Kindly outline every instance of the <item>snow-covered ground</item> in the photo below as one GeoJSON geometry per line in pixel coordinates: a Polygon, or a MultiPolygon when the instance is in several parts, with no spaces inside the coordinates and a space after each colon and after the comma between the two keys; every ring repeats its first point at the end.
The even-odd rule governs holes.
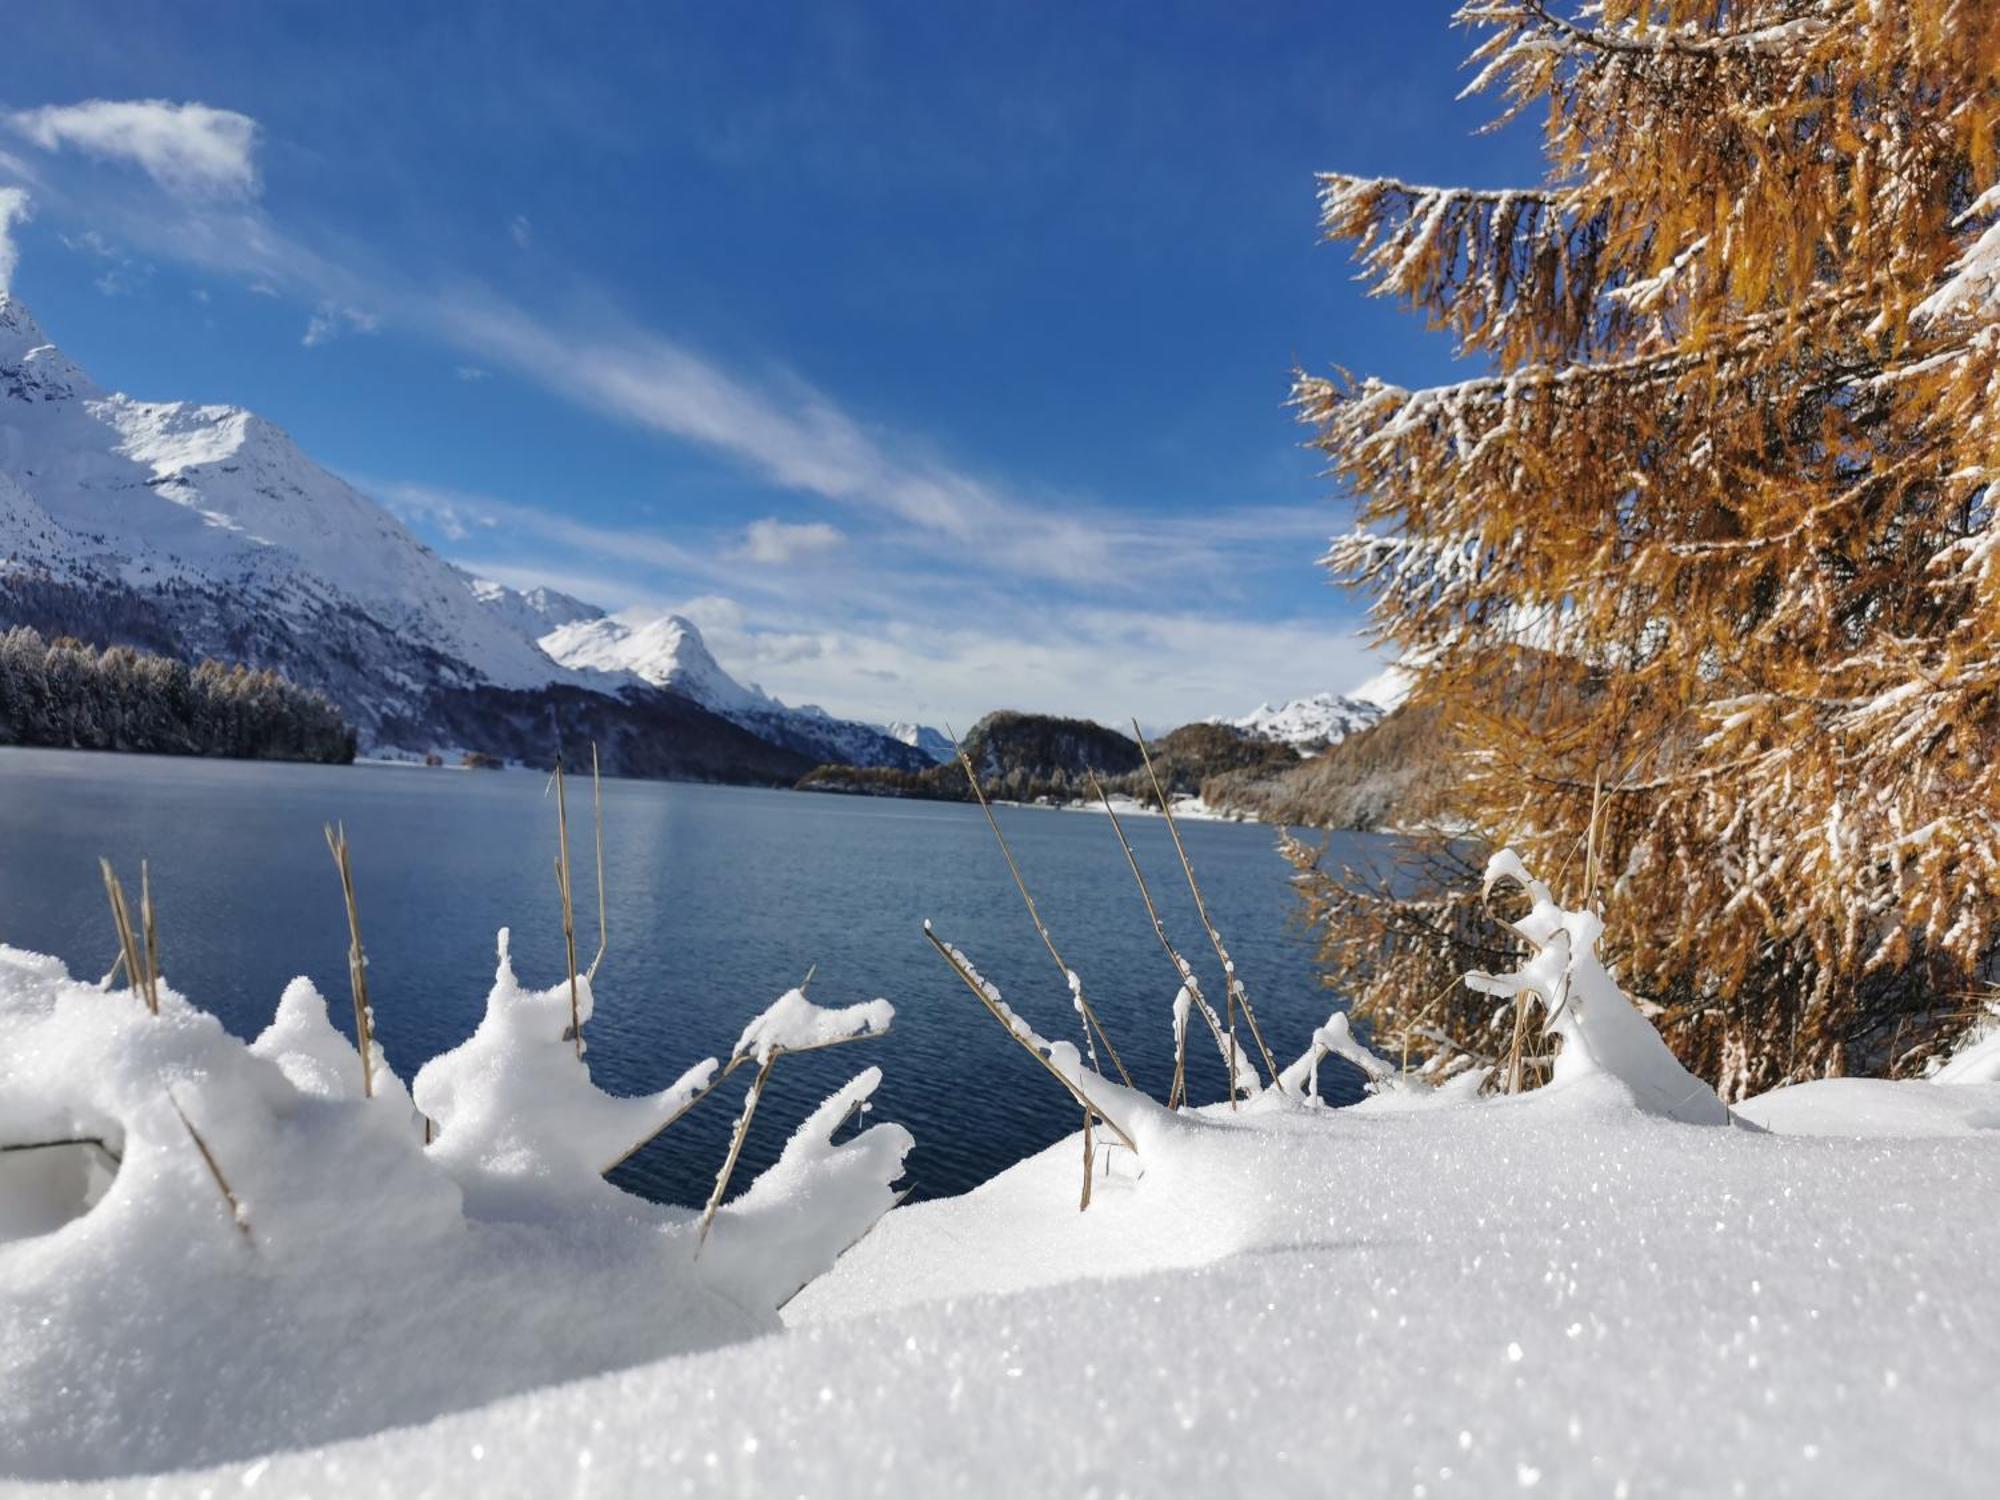
{"type": "MultiPolygon", "coordinates": [[[[1176,819],[1200,821],[1246,821],[1242,815],[1218,810],[1210,806],[1197,795],[1177,795],[1172,798],[1172,811],[1176,819]]],[[[1160,816],[1160,808],[1156,804],[1123,794],[1115,794],[1110,797],[1111,811],[1120,816],[1160,816]]],[[[1104,813],[1106,809],[1103,800],[1095,798],[1083,798],[1060,804],[1057,810],[1104,813]]],[[[1025,806],[1032,806],[1041,804],[1015,804],[1025,806]]]]}
{"type": "MultiPolygon", "coordinates": [[[[2000,1466],[2000,1214],[2000,1044],[1979,1043],[1938,1080],[1802,1084],[1731,1113],[1674,1061],[1595,959],[1596,918],[1557,907],[1518,867],[1496,863],[1538,899],[1520,926],[1533,955],[1517,972],[1476,978],[1500,1005],[1540,1004],[1563,1045],[1550,1083],[1514,1097],[1477,1097],[1472,1075],[1403,1077],[1358,1049],[1336,1015],[1276,1092],[1178,1115],[1084,1070],[1073,1047],[1018,1032],[1066,1083],[1017,1054],[1013,1071],[962,1085],[1037,1090],[1061,1111],[1073,1086],[1100,1108],[1091,1207],[1078,1211],[1085,1145],[1076,1135],[961,1198],[899,1209],[752,1336],[331,1445],[98,1487],[117,1494],[622,1495],[1988,1495],[2000,1466]],[[1366,1103],[1337,1111],[1311,1101],[1311,1070],[1358,1056],[1378,1081],[1366,1103]]],[[[190,1176],[165,1246],[106,1265],[82,1245],[116,1194],[54,1234],[0,1248],[0,1290],[17,1314],[7,1334],[6,1453],[60,1454],[65,1439],[99,1472],[120,1467],[102,1441],[143,1416],[150,1386],[117,1351],[172,1327],[187,1293],[177,1273],[235,1235],[190,1176]],[[42,1292],[58,1318],[123,1301],[155,1312],[99,1351],[133,1405],[103,1406],[84,1360],[63,1357],[64,1390],[21,1372],[17,1338],[49,1339],[19,1313],[22,1256],[65,1271],[42,1292]],[[54,1437],[68,1406],[93,1400],[106,1411],[97,1428],[54,1437]]],[[[203,1334],[173,1378],[236,1396],[249,1377],[306,1392],[292,1419],[324,1422],[323,1402],[375,1402],[368,1377],[318,1324],[286,1345],[256,1339],[254,1300],[203,1334]],[[353,1384],[349,1392],[312,1368],[329,1361],[353,1384]]],[[[436,1348],[400,1337],[409,1294],[351,1271],[338,1289],[359,1324],[349,1336],[422,1364],[436,1348]]],[[[800,1026],[788,999],[766,1025],[802,1039],[881,1017],[800,1026]]],[[[524,1321],[565,1296],[543,1266],[544,1291],[516,1288],[524,1321]]],[[[465,1374],[518,1345],[465,1342],[465,1374]]],[[[634,1321],[653,1316],[644,1288],[619,1287],[634,1321]]],[[[327,1249],[315,1272],[338,1281],[342,1257],[327,1249]]],[[[564,1343],[563,1319],[547,1316],[538,1337],[564,1343]]],[[[78,1003],[129,1006],[92,989],[78,1003]]],[[[244,1251],[243,1285],[263,1284],[244,1251]]]]}

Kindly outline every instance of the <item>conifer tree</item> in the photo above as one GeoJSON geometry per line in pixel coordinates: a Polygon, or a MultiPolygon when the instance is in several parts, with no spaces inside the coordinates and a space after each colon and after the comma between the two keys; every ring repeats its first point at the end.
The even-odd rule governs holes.
{"type": "MultiPolygon", "coordinates": [[[[1401,300],[1488,364],[1488,374],[1437,390],[1301,375],[1296,404],[1364,512],[1327,562],[1373,596],[1374,628],[1416,674],[1413,700],[1444,715],[1465,757],[1441,812],[1489,846],[1504,840],[1605,912],[1627,985],[1660,1007],[1658,1022],[1683,1059],[1732,1096],[1804,1076],[1916,1066],[1992,977],[2000,917],[2000,76],[2000,7],[1991,0],[1603,0],[1570,16],[1543,0],[1472,0],[1456,18],[1484,30],[1471,89],[1501,96],[1504,118],[1541,117],[1547,178],[1521,191],[1480,191],[1329,174],[1321,181],[1325,233],[1350,243],[1374,292],[1401,300]]],[[[1498,940],[1464,868],[1441,843],[1418,873],[1375,887],[1309,880],[1329,946],[1379,1030],[1489,1055],[1504,1049],[1508,1022],[1448,980],[1498,940]]]]}

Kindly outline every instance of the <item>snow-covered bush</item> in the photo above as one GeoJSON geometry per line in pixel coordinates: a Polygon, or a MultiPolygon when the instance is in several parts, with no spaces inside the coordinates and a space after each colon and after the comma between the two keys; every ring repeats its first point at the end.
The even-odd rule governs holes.
{"type": "MultiPolygon", "coordinates": [[[[514,977],[504,935],[485,1018],[470,1039],[426,1066],[408,1091],[379,1057],[365,1097],[359,1057],[308,980],[289,985],[269,1030],[248,1046],[163,982],[156,1016],[133,994],[73,980],[58,961],[0,946],[0,1147],[0,1181],[0,1454],[13,1474],[79,1477],[188,1465],[413,1422],[521,1389],[751,1337],[778,1328],[777,1308],[864,1234],[891,1205],[911,1136],[895,1124],[876,1125],[837,1145],[832,1135],[873,1093],[881,1075],[869,1068],[837,1092],[800,1127],[776,1164],[719,1211],[699,1256],[697,1213],[620,1193],[600,1174],[699,1100],[728,1070],[709,1058],[656,1095],[617,1099],[598,1090],[571,1039],[569,983],[530,991],[514,977]]],[[[826,1041],[880,1033],[893,1013],[886,1002],[827,1012],[793,990],[746,1032],[761,1063],[826,1041]]],[[[593,996],[580,975],[579,1010],[587,1021],[593,996]]]]}

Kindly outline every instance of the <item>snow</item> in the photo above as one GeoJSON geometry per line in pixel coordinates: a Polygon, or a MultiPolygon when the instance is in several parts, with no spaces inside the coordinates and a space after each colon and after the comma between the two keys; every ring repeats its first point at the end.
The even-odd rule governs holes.
{"type": "Polygon", "coordinates": [[[902,1208],[786,1310],[790,1333],[546,1390],[352,1443],[113,1490],[114,1494],[281,1493],[403,1496],[684,1494],[856,1496],[1102,1494],[1984,1495],[2000,1453],[1988,1395],[2000,1370],[2000,1328],[1983,1313],[2000,1293],[2000,1152],[1963,1138],[1841,1142],[1692,1127],[1634,1111],[1612,1091],[1542,1092],[1488,1103],[1204,1114],[1153,1145],[1144,1178],[1117,1152],[1087,1214],[1075,1208],[1079,1145],[1072,1137],[962,1198],[902,1208]]]}
{"type": "Polygon", "coordinates": [[[626,1196],[598,1175],[611,1160],[686,1107],[717,1068],[709,1058],[660,1095],[618,1100],[596,1089],[570,1038],[568,983],[528,991],[512,975],[504,938],[486,1018],[472,1038],[419,1072],[412,1098],[383,1066],[371,1098],[360,1097],[360,1061],[306,980],[288,986],[272,1027],[248,1047],[164,983],[156,1017],[132,994],[72,980],[58,961],[0,946],[0,1144],[97,1141],[0,1154],[0,1467],[14,1476],[88,1478],[240,1460],[269,1450],[366,1434],[522,1391],[777,1331],[778,1308],[864,1234],[890,1206],[911,1138],[896,1125],[876,1125],[836,1145],[832,1136],[876,1091],[880,1072],[864,1070],[800,1125],[776,1164],[721,1210],[699,1253],[694,1213],[626,1196]]]}
{"type": "Polygon", "coordinates": [[[810,1050],[885,1034],[893,1019],[893,1007],[883,998],[837,1009],[820,1008],[808,1000],[802,988],[790,990],[747,1025],[733,1050],[733,1057],[753,1059],[761,1064],[781,1052],[810,1050]]]}
{"type": "Polygon", "coordinates": [[[1966,211],[1960,222],[1967,225],[1980,218],[1992,219],[1966,248],[1947,279],[1912,311],[1918,321],[1947,319],[1956,316],[1976,319],[1990,317],[2000,308],[2000,183],[1987,188],[1966,211]]]}
{"type": "Polygon", "coordinates": [[[2000,1084],[2000,1015],[1989,1014],[1974,1033],[1965,1040],[1954,1054],[1934,1076],[1934,1081],[1945,1084],[2000,1084]]]}
{"type": "MultiPolygon", "coordinates": [[[[171,1460],[209,1467],[95,1487],[109,1495],[1043,1495],[1986,1495],[2000,1459],[1989,1394],[2000,1374],[1999,1082],[1840,1080],[1793,1086],[1730,1112],[1681,1090],[1683,1074],[1596,956],[1597,917],[1561,907],[1516,859],[1489,869],[1528,894],[1520,965],[1470,979],[1501,999],[1537,1005],[1562,1042],[1552,1082],[1516,1095],[1479,1097],[1475,1072],[1432,1088],[1367,1050],[1336,1010],[1286,1075],[1357,1065],[1372,1089],[1360,1105],[1331,1110],[1303,1088],[1175,1114],[1084,1069],[1073,1045],[1043,1039],[947,944],[993,1013],[1065,1081],[1011,1050],[1004,1071],[939,1084],[1022,1090],[1067,1116],[1079,1088],[1129,1135],[1130,1150],[1097,1134],[1090,1208],[1077,1210],[1084,1143],[1074,1134],[962,1197],[884,1211],[908,1138],[887,1126],[830,1144],[878,1082],[871,1068],[814,1111],[773,1169],[725,1210],[700,1258],[685,1255],[686,1215],[580,1201],[526,1100],[524,1183],[555,1176],[545,1215],[482,1219],[460,1173],[433,1171],[464,1110],[427,1153],[383,1101],[354,1100],[309,987],[289,990],[266,1062],[168,992],[157,1021],[128,997],[69,982],[54,961],[0,949],[0,1129],[112,1129],[126,1156],[114,1180],[84,1156],[7,1177],[0,1261],[0,1453],[26,1473],[127,1475],[171,1460]],[[253,1237],[236,1233],[159,1091],[165,1078],[233,1175],[253,1237]],[[276,1439],[319,1446],[252,1457],[276,1439]]],[[[494,1003],[525,1020],[515,1046],[576,1073],[565,985],[523,993],[502,968],[494,1003]]],[[[793,991],[750,1027],[739,1055],[838,1038],[866,1018],[829,1019],[793,991]]],[[[515,1097],[505,1069],[475,1068],[463,1086],[515,1097]]]]}
{"type": "Polygon", "coordinates": [[[1303,755],[1319,751],[1380,720],[1384,711],[1380,704],[1360,698],[1323,693],[1274,706],[1267,703],[1241,718],[1211,717],[1207,722],[1236,728],[1253,738],[1285,743],[1303,755]]]}

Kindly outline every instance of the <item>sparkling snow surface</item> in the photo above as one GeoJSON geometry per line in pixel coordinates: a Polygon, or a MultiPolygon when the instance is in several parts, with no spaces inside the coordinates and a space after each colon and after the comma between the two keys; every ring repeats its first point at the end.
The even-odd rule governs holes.
{"type": "Polygon", "coordinates": [[[1067,1141],[966,1197],[902,1209],[788,1309],[791,1333],[536,1393],[355,1443],[121,1489],[136,1493],[425,1494],[1043,1495],[1198,1494],[1985,1495],[2000,1461],[1991,1397],[2000,1369],[2000,1142],[1993,1137],[1878,1140],[1791,1138],[1651,1119],[1601,1076],[1584,1087],[1499,1103],[1210,1115],[1134,1184],[1121,1157],[1086,1215],[1075,1211],[1081,1145],[1067,1141]]]}

